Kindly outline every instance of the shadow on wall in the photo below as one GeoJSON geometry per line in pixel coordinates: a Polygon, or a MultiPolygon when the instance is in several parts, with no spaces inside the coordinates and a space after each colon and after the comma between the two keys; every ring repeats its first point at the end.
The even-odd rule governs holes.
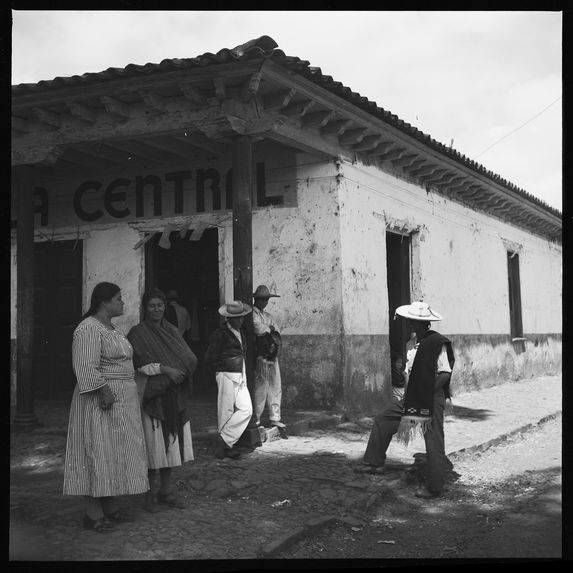
{"type": "Polygon", "coordinates": [[[562,342],[560,336],[526,336],[525,351],[517,352],[508,336],[474,336],[452,335],[451,338],[455,353],[456,361],[452,383],[457,392],[473,391],[512,381],[543,375],[555,375],[561,371],[562,361],[562,342]]]}

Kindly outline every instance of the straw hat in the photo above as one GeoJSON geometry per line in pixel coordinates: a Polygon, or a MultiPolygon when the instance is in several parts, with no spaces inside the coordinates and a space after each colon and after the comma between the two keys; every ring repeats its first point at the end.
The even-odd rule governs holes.
{"type": "Polygon", "coordinates": [[[438,321],[442,320],[442,316],[436,312],[432,310],[428,304],[420,301],[415,301],[408,305],[402,305],[396,309],[395,313],[401,316],[412,320],[427,321],[438,321]]]}
{"type": "Polygon", "coordinates": [[[244,316],[248,314],[252,311],[252,307],[240,301],[233,301],[228,303],[223,304],[218,310],[219,314],[225,317],[239,317],[244,316]]]}
{"type": "Polygon", "coordinates": [[[267,286],[265,285],[259,285],[256,290],[253,294],[253,298],[261,298],[280,297],[280,295],[275,294],[271,294],[267,286]]]}

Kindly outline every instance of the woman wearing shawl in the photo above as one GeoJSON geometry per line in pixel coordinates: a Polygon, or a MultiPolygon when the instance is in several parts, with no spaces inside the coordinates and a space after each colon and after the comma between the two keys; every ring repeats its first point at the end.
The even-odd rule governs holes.
{"type": "Polygon", "coordinates": [[[450,397],[449,386],[454,359],[451,343],[446,337],[430,329],[430,321],[439,321],[443,318],[422,301],[398,307],[396,314],[406,318],[408,329],[416,333],[416,346],[408,355],[407,369],[409,373],[407,386],[403,400],[395,401],[384,411],[375,417],[374,423],[363,459],[363,468],[356,469],[361,473],[382,473],[386,457],[386,452],[395,433],[399,440],[407,444],[417,429],[421,430],[426,444],[426,482],[416,490],[416,497],[431,498],[441,495],[446,478],[453,468],[452,464],[445,454],[444,429],[443,427],[445,403],[450,397]]]}
{"type": "Polygon", "coordinates": [[[157,510],[157,503],[179,508],[185,507],[184,502],[176,497],[171,488],[171,468],[194,459],[190,423],[190,404],[193,374],[198,361],[176,327],[164,319],[167,299],[160,289],[150,289],[142,298],[143,321],[129,331],[128,337],[134,352],[133,359],[141,402],[143,426],[147,450],[150,489],[146,499],[146,508],[153,512],[157,510]],[[160,486],[157,491],[155,487],[156,469],[160,475],[160,486]]]}

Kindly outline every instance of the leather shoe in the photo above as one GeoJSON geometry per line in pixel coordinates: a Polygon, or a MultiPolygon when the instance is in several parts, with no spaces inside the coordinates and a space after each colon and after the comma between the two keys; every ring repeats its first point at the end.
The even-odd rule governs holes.
{"type": "Polygon", "coordinates": [[[225,450],[227,446],[220,434],[217,434],[217,435],[214,446],[214,453],[215,457],[219,459],[223,459],[225,456],[225,450]]]}
{"type": "Polygon", "coordinates": [[[234,448],[225,448],[224,452],[224,456],[232,459],[236,459],[240,457],[240,452],[238,451],[234,448]]]}
{"type": "Polygon", "coordinates": [[[284,439],[288,439],[288,436],[285,427],[277,426],[278,431],[281,438],[284,439]]]}

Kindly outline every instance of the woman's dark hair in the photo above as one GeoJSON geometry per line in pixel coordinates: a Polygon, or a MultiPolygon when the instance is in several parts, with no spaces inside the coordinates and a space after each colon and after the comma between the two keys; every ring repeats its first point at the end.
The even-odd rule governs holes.
{"type": "Polygon", "coordinates": [[[82,316],[81,320],[93,315],[97,312],[101,304],[109,301],[121,290],[119,286],[115,284],[107,282],[101,282],[95,286],[92,292],[90,306],[87,312],[82,316]]]}
{"type": "Polygon", "coordinates": [[[167,309],[167,301],[166,296],[163,291],[156,287],[150,289],[143,294],[141,307],[142,317],[145,318],[149,301],[155,298],[162,300],[167,309]]]}

